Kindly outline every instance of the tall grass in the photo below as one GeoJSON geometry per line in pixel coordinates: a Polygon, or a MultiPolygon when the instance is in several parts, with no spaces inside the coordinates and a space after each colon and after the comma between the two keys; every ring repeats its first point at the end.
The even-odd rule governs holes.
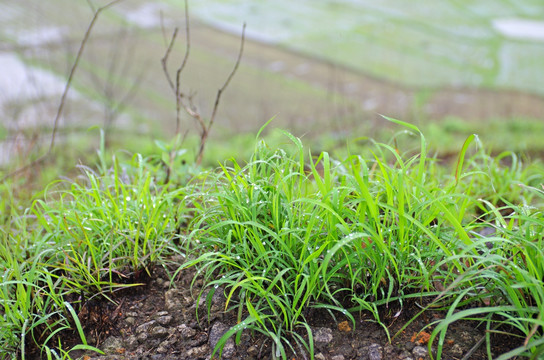
{"type": "Polygon", "coordinates": [[[113,301],[112,293],[128,286],[136,286],[145,279],[155,264],[160,264],[165,256],[176,252],[177,228],[184,216],[183,188],[171,190],[167,184],[162,184],[162,167],[150,159],[137,155],[120,163],[115,157],[110,167],[102,152],[97,170],[81,165],[82,176],[74,180],[56,181],[47,186],[28,209],[19,212],[13,202],[3,202],[3,223],[1,228],[0,259],[2,278],[0,285],[0,344],[0,358],[18,356],[24,358],[29,345],[40,347],[44,358],[70,358],[70,351],[76,349],[98,350],[88,345],[77,314],[82,305],[91,297],[102,296],[113,301]],[[66,329],[77,329],[82,344],[71,350],[63,349],[58,336],[66,329]]]}
{"type": "Polygon", "coordinates": [[[432,334],[429,346],[438,345],[436,355],[440,359],[450,326],[457,321],[476,320],[485,328],[487,353],[491,359],[494,334],[506,334],[519,339],[519,346],[498,359],[520,356],[537,359],[544,352],[543,327],[544,298],[543,199],[544,172],[540,164],[526,165],[513,152],[491,157],[473,135],[460,148],[457,161],[444,165],[436,158],[428,155],[426,139],[413,125],[387,118],[407,130],[386,143],[374,142],[365,154],[352,154],[337,160],[325,151],[315,156],[293,134],[282,133],[289,144],[274,149],[260,139],[249,162],[243,163],[231,159],[214,171],[198,171],[177,161],[182,151],[173,152],[164,143],[158,156],[146,158],[139,156],[108,162],[101,151],[97,168],[80,166],[81,176],[72,180],[52,182],[37,196],[31,206],[20,206],[8,183],[1,185],[0,270],[0,358],[24,357],[30,345],[38,344],[44,358],[70,358],[70,351],[57,342],[65,329],[77,330],[82,342],[76,347],[98,351],[87,344],[77,313],[85,301],[98,295],[115,302],[113,293],[128,286],[136,286],[154,266],[166,262],[173,253],[183,251],[189,258],[177,271],[194,266],[206,282],[200,294],[209,313],[214,292],[221,291],[226,295],[226,309],[237,313],[238,323],[223,335],[213,352],[218,354],[231,336],[239,340],[244,329],[263,333],[272,344],[274,358],[314,357],[312,315],[327,314],[337,320],[346,319],[355,326],[358,312],[368,311],[391,339],[399,334],[389,333],[388,319],[402,314],[406,305],[416,302],[424,309],[404,325],[403,330],[427,309],[442,310],[445,317],[428,325],[432,334]],[[404,151],[398,145],[405,135],[419,139],[419,149],[404,151]]]}
{"type": "Polygon", "coordinates": [[[501,322],[503,332],[507,323],[527,336],[527,347],[516,351],[534,351],[540,340],[542,278],[541,249],[534,238],[542,221],[538,210],[526,213],[535,195],[519,186],[521,182],[534,183],[542,180],[542,170],[530,174],[513,154],[509,167],[503,165],[502,158],[492,159],[482,150],[469,150],[477,137],[471,136],[461,148],[458,160],[449,171],[426,153],[426,140],[416,127],[390,118],[420,138],[420,151],[403,154],[394,144],[375,143],[370,158],[352,154],[342,161],[333,160],[325,151],[315,158],[307,155],[299,139],[285,133],[292,145],[289,149],[272,149],[260,140],[251,159],[245,166],[233,160],[222,165],[209,188],[193,195],[200,205],[187,239],[193,248],[195,258],[181,267],[198,266],[206,284],[208,311],[214,291],[223,291],[226,296],[226,308],[238,311],[238,324],[225,334],[213,352],[220,351],[227,339],[249,329],[266,334],[273,343],[273,356],[286,358],[288,352],[313,358],[312,332],[306,317],[311,309],[324,309],[334,317],[345,316],[355,325],[353,314],[359,311],[370,311],[389,336],[387,324],[382,320],[383,310],[392,306],[400,314],[405,303],[416,297],[429,306],[446,308],[446,319],[435,326],[432,338],[439,337],[439,357],[449,323],[466,318],[501,322]],[[482,236],[491,229],[496,232],[491,238],[482,236]],[[521,223],[525,228],[520,238],[521,223]]]}

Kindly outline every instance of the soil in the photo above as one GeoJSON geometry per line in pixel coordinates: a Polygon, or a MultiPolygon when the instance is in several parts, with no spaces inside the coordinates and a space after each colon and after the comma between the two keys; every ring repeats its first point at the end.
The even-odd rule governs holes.
{"type": "MultiPolygon", "coordinates": [[[[179,274],[172,285],[164,268],[155,266],[152,274],[143,285],[116,295],[113,302],[104,299],[89,301],[79,310],[79,317],[84,328],[88,343],[104,351],[106,355],[87,354],[72,351],[71,357],[87,360],[107,360],[148,359],[158,360],[181,359],[211,359],[212,351],[219,338],[232,326],[236,325],[236,315],[234,311],[224,312],[224,296],[220,290],[213,295],[209,319],[206,314],[205,296],[201,297],[197,319],[197,298],[203,282],[198,278],[190,290],[195,273],[194,269],[188,269],[179,274]]],[[[340,317],[333,318],[327,313],[312,312],[306,317],[312,329],[315,347],[314,355],[316,360],[345,360],[349,359],[366,360],[410,360],[429,359],[428,342],[432,327],[421,330],[429,323],[441,317],[443,313],[426,312],[390,342],[385,332],[367,313],[355,314],[356,326],[340,317]]],[[[445,340],[442,359],[487,359],[484,340],[485,328],[475,323],[458,322],[451,325],[445,340]]],[[[273,359],[271,341],[258,333],[244,331],[237,345],[232,338],[225,345],[221,359],[273,359]]],[[[413,304],[405,304],[399,316],[398,309],[383,309],[384,322],[392,336],[420,310],[413,304]]],[[[492,337],[492,358],[520,345],[514,338],[504,337],[492,337]]],[[[80,342],[76,332],[63,335],[63,342],[67,348],[80,342]]],[[[295,353],[289,353],[289,359],[310,359],[297,348],[295,353]]],[[[35,352],[26,358],[41,358],[35,352]]],[[[436,351],[436,346],[432,346],[432,352],[436,351]]]]}

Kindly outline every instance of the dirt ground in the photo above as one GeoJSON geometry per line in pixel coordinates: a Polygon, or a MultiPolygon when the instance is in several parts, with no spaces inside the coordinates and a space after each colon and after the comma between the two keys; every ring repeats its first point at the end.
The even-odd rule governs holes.
{"type": "MultiPolygon", "coordinates": [[[[213,296],[209,319],[206,314],[204,296],[200,301],[199,317],[197,318],[197,296],[203,284],[197,279],[191,292],[190,284],[194,276],[194,270],[190,269],[181,273],[172,286],[164,268],[155,267],[151,276],[144,279],[144,285],[116,295],[113,303],[104,299],[87,302],[79,311],[79,317],[84,327],[88,343],[103,350],[105,355],[98,356],[73,352],[72,357],[87,360],[104,360],[151,359],[156,360],[179,359],[211,359],[212,350],[219,339],[230,327],[236,325],[236,314],[224,311],[224,297],[219,290],[213,296]]],[[[345,360],[349,359],[366,360],[409,360],[430,359],[427,344],[432,327],[422,330],[428,323],[440,318],[444,314],[428,312],[421,316],[390,342],[384,330],[372,320],[369,313],[354,314],[356,321],[356,328],[344,318],[337,316],[336,320],[326,313],[315,311],[306,316],[311,326],[315,342],[314,358],[318,360],[345,360]]],[[[452,360],[461,359],[486,359],[484,337],[486,330],[475,323],[456,323],[450,326],[445,342],[442,359],[452,360]]],[[[260,334],[244,331],[238,345],[231,339],[226,343],[221,359],[273,359],[271,341],[260,334]]],[[[394,317],[399,309],[383,309],[383,319],[392,336],[419,311],[415,304],[405,304],[400,316],[394,317]]],[[[519,345],[513,338],[495,336],[492,340],[493,358],[519,345]]],[[[62,338],[65,345],[75,345],[79,339],[75,332],[63,334],[62,338]]],[[[309,355],[296,348],[289,355],[289,359],[310,359],[309,355]]],[[[29,358],[39,359],[41,354],[33,352],[29,358]]],[[[431,351],[437,351],[434,344],[431,351]]]]}

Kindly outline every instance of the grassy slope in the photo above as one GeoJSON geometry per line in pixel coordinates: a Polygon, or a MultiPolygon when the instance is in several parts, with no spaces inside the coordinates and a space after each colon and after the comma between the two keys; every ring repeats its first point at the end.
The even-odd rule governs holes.
{"type": "Polygon", "coordinates": [[[436,87],[441,86],[481,86],[493,88],[514,89],[542,94],[543,71],[540,59],[544,56],[544,49],[539,42],[512,40],[503,36],[493,29],[492,20],[500,18],[525,18],[539,20],[544,12],[544,6],[537,0],[486,2],[449,1],[431,2],[423,0],[408,3],[401,0],[392,0],[379,2],[369,1],[322,2],[281,0],[270,3],[252,3],[236,0],[209,0],[198,2],[192,5],[194,13],[209,23],[224,27],[247,21],[256,37],[264,37],[282,46],[380,77],[414,86],[436,87]]]}

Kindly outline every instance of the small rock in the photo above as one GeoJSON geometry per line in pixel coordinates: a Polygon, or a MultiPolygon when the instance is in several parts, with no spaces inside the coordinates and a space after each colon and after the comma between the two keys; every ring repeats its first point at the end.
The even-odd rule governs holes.
{"type": "Polygon", "coordinates": [[[192,339],[189,346],[196,347],[200,346],[208,342],[208,337],[207,333],[203,332],[199,332],[201,333],[197,333],[192,339]]]}
{"type": "Polygon", "coordinates": [[[462,348],[459,344],[454,344],[449,351],[450,352],[452,356],[456,357],[460,357],[462,356],[464,352],[462,348]]]}
{"type": "Polygon", "coordinates": [[[333,337],[331,328],[322,327],[318,327],[320,328],[316,328],[312,329],[313,337],[315,342],[320,343],[326,344],[332,341],[333,337]]]}
{"type": "Polygon", "coordinates": [[[196,334],[196,330],[187,326],[186,324],[183,324],[177,327],[177,328],[181,335],[183,339],[188,339],[194,337],[196,334]]]}
{"type": "Polygon", "coordinates": [[[173,317],[169,315],[165,315],[157,318],[157,322],[162,325],[168,325],[173,319],[173,317]]]}
{"type": "MultiPolygon", "coordinates": [[[[229,328],[228,326],[220,322],[216,322],[212,327],[210,331],[208,341],[210,348],[214,349],[220,339],[223,335],[229,328]]],[[[227,359],[231,358],[235,352],[235,347],[233,338],[231,336],[224,345],[222,350],[221,357],[227,359]]]]}
{"type": "Polygon", "coordinates": [[[111,336],[105,340],[101,347],[101,350],[105,352],[103,353],[110,354],[119,354],[118,350],[123,348],[123,343],[121,339],[117,337],[111,336]]]}
{"type": "Polygon", "coordinates": [[[342,355],[334,355],[336,356],[332,356],[331,359],[332,360],[345,360],[344,356],[342,355]]]}
{"type": "Polygon", "coordinates": [[[413,356],[417,359],[426,357],[428,353],[428,351],[425,347],[421,346],[415,346],[412,351],[413,356]]]}
{"type": "Polygon", "coordinates": [[[164,297],[165,295],[165,305],[168,310],[177,309],[181,308],[181,291],[178,289],[171,289],[167,291],[166,291],[164,297]]]}
{"type": "Polygon", "coordinates": [[[168,346],[170,344],[166,344],[164,345],[161,343],[157,349],[155,351],[161,354],[167,353],[169,351],[168,346]]]}
{"type": "Polygon", "coordinates": [[[393,353],[394,354],[396,352],[394,347],[390,344],[386,344],[383,348],[383,355],[386,359],[390,359],[394,357],[393,353]]]}
{"type": "Polygon", "coordinates": [[[139,343],[141,343],[145,342],[148,338],[148,334],[146,332],[142,332],[137,335],[137,339],[139,343]]]}
{"type": "Polygon", "coordinates": [[[378,344],[370,344],[368,348],[368,360],[381,360],[382,358],[382,347],[378,344]]]}
{"type": "Polygon", "coordinates": [[[319,353],[315,355],[314,358],[316,360],[326,360],[326,357],[321,353],[319,353]]]}
{"type": "Polygon", "coordinates": [[[406,350],[411,351],[412,351],[415,346],[415,343],[411,342],[412,341],[407,341],[404,346],[406,350]]]}
{"type": "Polygon", "coordinates": [[[400,353],[398,357],[401,360],[413,360],[411,353],[408,351],[405,350],[400,353]]]}
{"type": "Polygon", "coordinates": [[[136,329],[136,333],[147,333],[153,326],[156,322],[155,320],[151,320],[138,326],[136,329]]]}
{"type": "Polygon", "coordinates": [[[130,317],[126,317],[124,321],[126,321],[124,322],[131,326],[135,324],[136,322],[136,321],[135,317],[129,316],[130,317]]]}
{"type": "Polygon", "coordinates": [[[206,344],[203,345],[198,347],[195,347],[188,350],[186,354],[187,358],[191,359],[195,359],[205,357],[206,354],[210,351],[210,347],[206,344]]]}
{"type": "Polygon", "coordinates": [[[138,312],[126,312],[125,315],[127,317],[133,317],[135,318],[139,316],[138,312]]]}
{"type": "Polygon", "coordinates": [[[135,348],[138,344],[138,340],[136,336],[132,335],[131,335],[127,337],[125,341],[125,346],[130,349],[131,349],[135,348]]]}
{"type": "Polygon", "coordinates": [[[168,334],[168,330],[165,328],[161,326],[157,326],[153,328],[152,328],[149,334],[149,337],[153,339],[161,338],[167,336],[168,334]]]}

